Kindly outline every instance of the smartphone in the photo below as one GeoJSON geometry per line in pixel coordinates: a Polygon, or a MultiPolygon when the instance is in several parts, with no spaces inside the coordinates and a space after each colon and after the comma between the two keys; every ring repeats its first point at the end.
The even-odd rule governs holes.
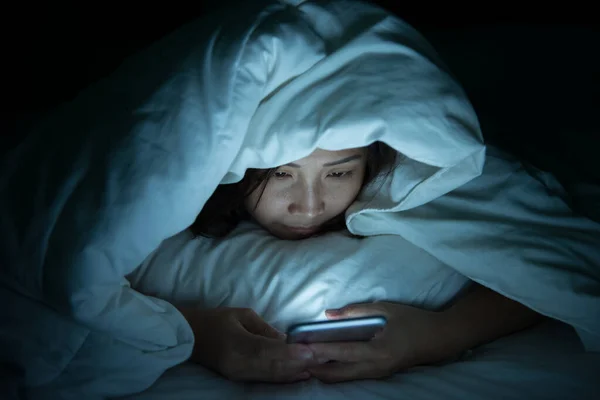
{"type": "Polygon", "coordinates": [[[367,317],[338,320],[330,320],[295,324],[288,329],[287,336],[287,343],[306,343],[329,342],[360,341],[367,341],[371,339],[386,326],[387,320],[382,316],[371,316],[367,317]]]}

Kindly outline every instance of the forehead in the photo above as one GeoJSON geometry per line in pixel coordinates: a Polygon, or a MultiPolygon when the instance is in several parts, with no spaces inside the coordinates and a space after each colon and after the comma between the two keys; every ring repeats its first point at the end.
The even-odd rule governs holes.
{"type": "MultiPolygon", "coordinates": [[[[336,161],[349,157],[357,155],[366,155],[366,148],[357,148],[341,150],[331,151],[321,149],[317,148],[314,152],[307,156],[294,162],[294,163],[302,165],[309,164],[323,164],[331,162],[336,161]]],[[[362,161],[364,161],[366,157],[362,157],[362,161]]]]}

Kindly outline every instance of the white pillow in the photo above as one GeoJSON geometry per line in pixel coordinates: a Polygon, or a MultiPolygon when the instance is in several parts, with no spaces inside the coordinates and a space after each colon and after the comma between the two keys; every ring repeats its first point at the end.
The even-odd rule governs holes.
{"type": "Polygon", "coordinates": [[[255,224],[245,221],[224,239],[195,238],[188,230],[164,241],[158,249],[128,278],[135,289],[173,302],[193,302],[205,307],[227,306],[252,308],[277,328],[285,330],[290,324],[303,321],[325,319],[323,311],[328,308],[337,308],[352,303],[379,300],[395,301],[435,310],[447,303],[469,283],[468,279],[444,265],[429,254],[396,235],[383,235],[359,239],[337,232],[300,241],[288,241],[277,239],[255,224]]]}

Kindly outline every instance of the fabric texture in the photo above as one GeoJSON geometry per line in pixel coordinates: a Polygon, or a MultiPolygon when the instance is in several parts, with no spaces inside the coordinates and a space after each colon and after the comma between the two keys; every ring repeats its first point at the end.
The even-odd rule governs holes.
{"type": "Polygon", "coordinates": [[[294,323],[327,319],[323,312],[329,308],[339,308],[349,304],[381,300],[393,301],[429,309],[440,309],[468,286],[469,280],[422,250],[396,235],[382,235],[358,239],[342,233],[331,233],[299,241],[283,241],[272,236],[259,226],[249,222],[241,225],[224,239],[213,239],[194,236],[187,230],[167,240],[128,278],[134,288],[150,295],[178,303],[189,303],[208,308],[225,306],[251,308],[269,323],[283,332],[294,323]]]}
{"type": "MultiPolygon", "coordinates": [[[[132,290],[126,278],[165,240],[187,229],[218,184],[238,181],[246,169],[272,167],[305,157],[318,147],[330,150],[367,145],[378,139],[400,151],[404,161],[376,193],[369,189],[348,211],[348,225],[353,232],[368,234],[395,233],[455,270],[591,334],[600,334],[596,225],[571,213],[564,203],[549,194],[535,179],[511,164],[488,162],[488,180],[476,179],[482,172],[486,153],[477,118],[465,94],[420,33],[379,7],[353,0],[324,0],[291,5],[264,0],[248,2],[238,12],[209,17],[189,24],[123,64],[112,76],[92,87],[59,110],[10,155],[0,173],[0,229],[2,233],[0,284],[15,308],[3,314],[20,322],[0,327],[0,336],[12,341],[19,336],[42,352],[34,354],[11,347],[2,348],[2,362],[23,369],[24,385],[50,385],[56,374],[85,354],[86,339],[105,343],[108,354],[123,345],[132,357],[127,369],[130,379],[111,386],[94,380],[86,389],[110,388],[110,395],[126,394],[150,385],[159,372],[185,360],[192,350],[192,331],[179,312],[167,302],[132,290]],[[43,334],[50,317],[58,334],[43,334]],[[21,315],[26,308],[31,313],[27,319],[21,315]],[[45,366],[36,360],[51,360],[45,366]]],[[[85,382],[91,371],[80,368],[69,370],[71,382],[85,382]]],[[[111,363],[99,367],[96,376],[100,380],[111,363]]],[[[113,359],[115,371],[123,367],[119,357],[113,359]]]]}

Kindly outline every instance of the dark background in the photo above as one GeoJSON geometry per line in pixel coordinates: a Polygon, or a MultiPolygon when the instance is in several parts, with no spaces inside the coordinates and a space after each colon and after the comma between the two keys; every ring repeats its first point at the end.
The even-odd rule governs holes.
{"type": "MultiPolygon", "coordinates": [[[[566,177],[575,175],[600,183],[600,130],[599,126],[600,108],[600,31],[591,5],[584,7],[572,2],[529,9],[505,3],[455,3],[438,6],[431,2],[375,2],[389,9],[421,31],[436,47],[467,91],[479,115],[486,139],[506,148],[541,167],[566,177]]],[[[7,128],[1,138],[4,149],[12,147],[21,139],[29,126],[58,104],[70,100],[89,84],[109,74],[124,58],[184,24],[217,8],[229,8],[236,13],[235,0],[212,1],[144,3],[138,6],[129,2],[116,6],[104,3],[81,3],[76,6],[55,4],[30,6],[22,5],[6,13],[2,29],[5,78],[5,105],[3,111],[7,128]]]]}

